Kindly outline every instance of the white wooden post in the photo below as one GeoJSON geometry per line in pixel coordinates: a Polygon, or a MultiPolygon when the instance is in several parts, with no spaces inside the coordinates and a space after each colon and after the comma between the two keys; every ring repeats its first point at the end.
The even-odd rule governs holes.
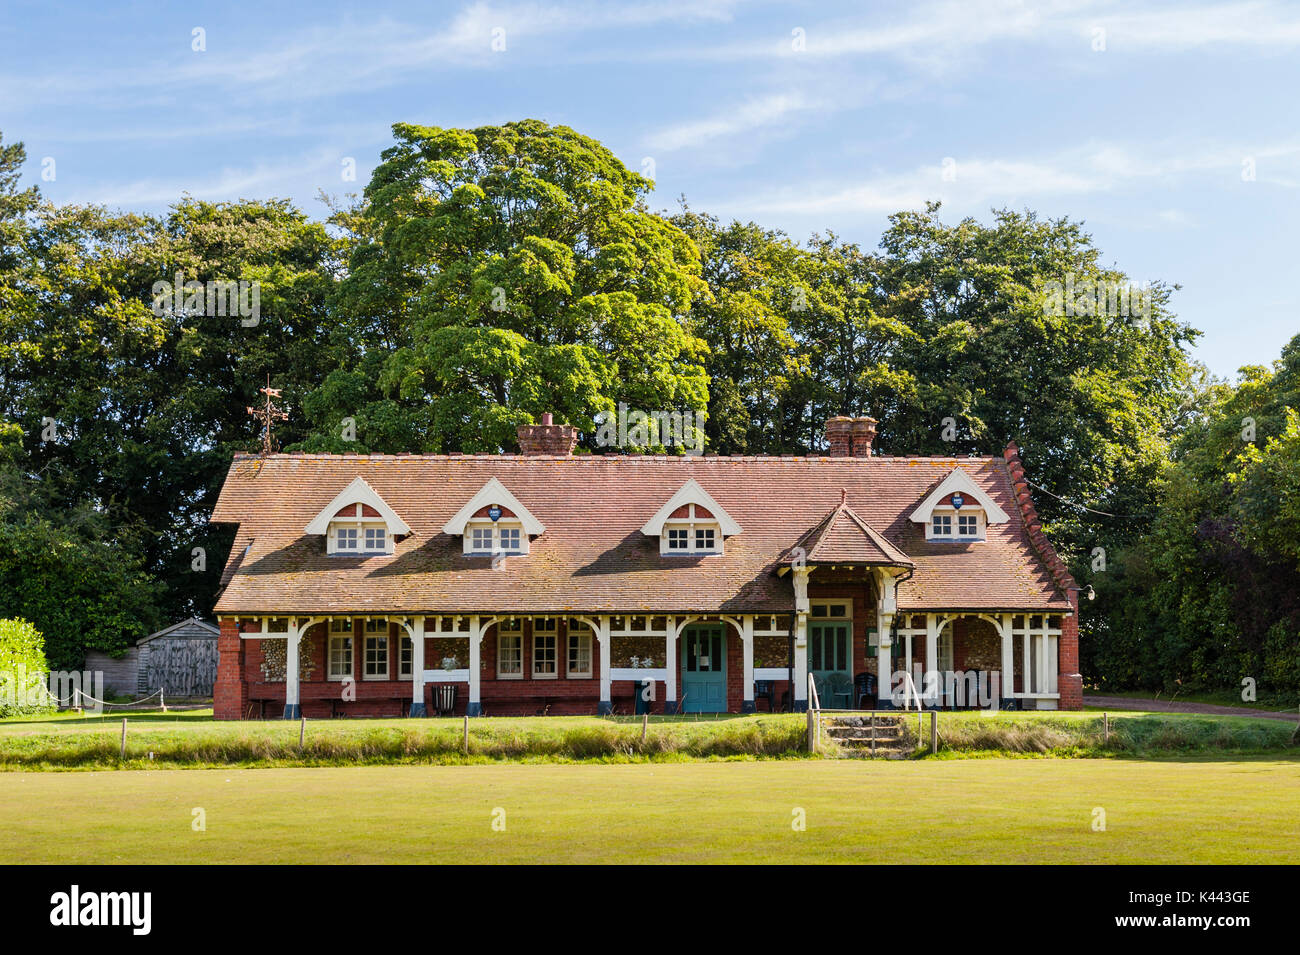
{"type": "Polygon", "coordinates": [[[415,616],[409,635],[412,642],[412,701],[409,714],[412,718],[426,716],[424,663],[425,647],[425,638],[424,634],[425,620],[424,615],[415,616]]]}
{"type": "Polygon", "coordinates": [[[471,615],[469,623],[469,699],[467,705],[466,716],[481,716],[480,681],[480,671],[481,667],[480,658],[481,651],[480,642],[482,635],[480,628],[480,617],[471,615]]]}
{"type": "Polygon", "coordinates": [[[1014,696],[1014,652],[1012,632],[1012,615],[1004,613],[1001,617],[1002,657],[1001,693],[1002,698],[1009,699],[1014,696]]]}
{"type": "Polygon", "coordinates": [[[926,667],[924,672],[922,692],[928,705],[933,706],[938,705],[942,688],[942,677],[938,675],[938,641],[939,631],[938,622],[939,618],[937,614],[930,613],[926,615],[926,667]]]}
{"type": "Polygon", "coordinates": [[[599,645],[600,689],[600,698],[598,704],[598,715],[609,715],[612,711],[611,684],[610,672],[611,660],[611,638],[610,634],[611,626],[609,615],[601,615],[598,619],[598,630],[596,635],[599,645]]]}
{"type": "Polygon", "coordinates": [[[286,658],[284,719],[301,719],[299,680],[299,631],[297,618],[290,618],[288,622],[288,631],[286,635],[286,658]]]}
{"type": "Polygon", "coordinates": [[[741,634],[743,661],[743,693],[742,712],[751,713],[756,711],[754,692],[754,617],[746,614],[742,619],[742,630],[741,634]]]}
{"type": "Polygon", "coordinates": [[[806,567],[798,567],[793,572],[793,584],[796,614],[794,648],[794,685],[791,689],[793,710],[797,712],[806,710],[808,705],[807,686],[808,678],[807,661],[808,639],[808,615],[810,611],[808,592],[808,581],[810,569],[806,567]]]}
{"type": "Polygon", "coordinates": [[[673,714],[677,709],[678,676],[679,664],[677,648],[677,623],[675,617],[667,617],[666,622],[666,652],[665,705],[664,713],[673,714]]]}

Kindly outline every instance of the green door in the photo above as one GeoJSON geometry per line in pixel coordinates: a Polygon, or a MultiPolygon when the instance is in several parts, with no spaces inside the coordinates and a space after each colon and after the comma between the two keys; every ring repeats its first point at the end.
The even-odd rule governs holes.
{"type": "Polygon", "coordinates": [[[682,670],[682,708],[683,712],[708,713],[727,712],[726,681],[726,637],[723,625],[690,626],[684,630],[681,638],[682,670]]]}
{"type": "Polygon", "coordinates": [[[825,708],[848,708],[852,706],[852,688],[850,625],[846,622],[812,622],[809,631],[808,668],[814,679],[820,703],[825,708]]]}

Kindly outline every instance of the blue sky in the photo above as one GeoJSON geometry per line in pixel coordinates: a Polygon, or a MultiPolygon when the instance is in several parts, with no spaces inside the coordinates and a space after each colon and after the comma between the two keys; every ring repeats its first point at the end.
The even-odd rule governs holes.
{"type": "Polygon", "coordinates": [[[1182,3],[1047,2],[771,3],[724,0],[613,4],[571,0],[477,3],[59,3],[6,0],[0,14],[0,133],[28,145],[27,177],[51,199],[161,212],[181,193],[214,200],[288,195],[315,216],[325,213],[316,194],[360,191],[397,121],[468,127],[534,116],[590,134],[658,183],[652,206],[669,209],[684,192],[693,208],[779,227],[798,239],[825,228],[874,247],[889,213],[938,198],[951,220],[1005,206],[1083,220],[1106,257],[1137,280],[1161,279],[1182,285],[1173,302],[1180,316],[1205,332],[1195,356],[1222,377],[1244,364],[1269,363],[1300,326],[1300,3],[1193,0],[1182,3]],[[342,178],[347,159],[355,161],[356,182],[342,178]]]}

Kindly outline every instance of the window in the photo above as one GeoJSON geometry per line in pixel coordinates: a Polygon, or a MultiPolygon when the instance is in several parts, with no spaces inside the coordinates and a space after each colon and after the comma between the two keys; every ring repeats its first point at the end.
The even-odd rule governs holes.
{"type": "Polygon", "coordinates": [[[932,537],[939,538],[951,537],[952,533],[952,515],[946,514],[934,514],[932,520],[932,537]]]}
{"type": "Polygon", "coordinates": [[[410,637],[404,635],[399,638],[399,660],[398,675],[399,679],[413,679],[413,644],[410,637]]]}
{"type": "Polygon", "coordinates": [[[979,520],[977,514],[958,514],[958,534],[960,537],[971,538],[978,536],[979,520]]]}
{"type": "Polygon", "coordinates": [[[569,679],[592,678],[592,634],[590,630],[582,625],[571,622],[568,637],[568,653],[566,674],[569,679]]]}
{"type": "Polygon", "coordinates": [[[935,510],[932,514],[927,529],[927,539],[943,541],[978,541],[984,539],[984,515],[981,509],[968,507],[961,510],[935,510]]]}
{"type": "Polygon", "coordinates": [[[364,642],[364,660],[363,677],[368,680],[388,680],[388,636],[366,636],[364,642]]]}
{"type": "Polygon", "coordinates": [[[327,678],[332,681],[340,681],[351,678],[353,673],[353,645],[351,636],[337,636],[331,635],[329,643],[327,678]]]}
{"type": "Polygon", "coordinates": [[[721,537],[717,522],[711,518],[702,518],[687,517],[668,520],[661,538],[661,553],[692,554],[708,554],[721,552],[721,537]]]}
{"type": "Polygon", "coordinates": [[[519,524],[502,521],[495,524],[481,524],[467,529],[466,545],[466,553],[482,555],[511,554],[527,554],[527,541],[519,524]]]}
{"type": "Polygon", "coordinates": [[[824,617],[829,618],[848,619],[852,616],[849,611],[849,604],[845,602],[817,601],[811,605],[811,615],[817,618],[824,617]]]}
{"type": "Polygon", "coordinates": [[[555,679],[558,675],[557,646],[557,636],[554,619],[536,619],[534,623],[532,669],[533,679],[555,679]]]}
{"type": "Polygon", "coordinates": [[[497,668],[497,679],[523,679],[522,620],[498,623],[497,668]]]}
{"type": "Polygon", "coordinates": [[[360,519],[345,524],[336,520],[329,525],[328,554],[352,556],[386,554],[392,553],[393,538],[384,524],[367,521],[363,523],[360,519]]]}

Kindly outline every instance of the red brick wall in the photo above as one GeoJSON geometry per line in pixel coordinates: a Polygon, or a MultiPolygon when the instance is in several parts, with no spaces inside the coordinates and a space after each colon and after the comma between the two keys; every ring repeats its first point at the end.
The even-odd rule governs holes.
{"type": "Polygon", "coordinates": [[[237,622],[224,617],[220,622],[217,674],[214,686],[214,718],[220,720],[243,719],[247,706],[247,687],[243,677],[244,659],[244,646],[239,634],[237,622]]]}
{"type": "Polygon", "coordinates": [[[1082,683],[1079,665],[1078,642],[1078,591],[1070,591],[1070,600],[1075,613],[1062,619],[1059,643],[1058,677],[1059,705],[1061,709],[1079,710],[1083,708],[1082,695],[1082,683]]]}

